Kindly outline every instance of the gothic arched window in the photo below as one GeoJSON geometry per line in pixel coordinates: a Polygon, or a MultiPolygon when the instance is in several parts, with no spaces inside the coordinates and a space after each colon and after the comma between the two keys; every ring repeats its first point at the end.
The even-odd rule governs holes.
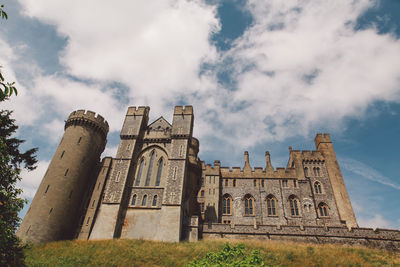
{"type": "Polygon", "coordinates": [[[250,195],[246,195],[244,199],[245,209],[245,215],[254,215],[254,198],[250,195]]]}
{"type": "Polygon", "coordinates": [[[142,206],[146,206],[147,202],[147,195],[144,195],[142,201],[142,206]]]}
{"type": "Polygon", "coordinates": [[[231,210],[232,198],[229,194],[223,196],[223,215],[231,215],[231,210]]]}
{"type": "Polygon", "coordinates": [[[317,176],[317,168],[315,166],[313,169],[314,176],[317,176]]]}
{"type": "Polygon", "coordinates": [[[316,168],[317,172],[317,176],[320,177],[321,176],[320,172],[320,168],[318,167],[316,168]]]}
{"type": "Polygon", "coordinates": [[[161,157],[158,163],[158,169],[157,173],[156,182],[155,186],[159,186],[160,184],[162,171],[163,165],[163,158],[161,157]]]}
{"type": "Polygon", "coordinates": [[[299,207],[300,207],[299,202],[299,200],[293,195],[289,197],[289,201],[291,213],[292,216],[300,216],[299,207]]]}
{"type": "Polygon", "coordinates": [[[150,185],[150,181],[152,172],[152,169],[154,161],[155,156],[155,152],[154,149],[151,153],[151,155],[149,167],[147,174],[146,183],[145,181],[145,186],[149,186],[150,185]]]}
{"type": "Polygon", "coordinates": [[[308,177],[309,176],[308,167],[305,167],[304,169],[305,177],[308,177]]]}
{"type": "Polygon", "coordinates": [[[322,194],[322,187],[320,182],[316,181],[314,184],[314,188],[315,194],[322,194]]]}
{"type": "Polygon", "coordinates": [[[133,195],[131,203],[131,205],[134,205],[132,206],[136,205],[136,201],[137,195],[135,195],[137,194],[133,195]]]}
{"type": "Polygon", "coordinates": [[[269,195],[266,200],[267,204],[267,215],[270,216],[275,216],[277,215],[276,210],[277,202],[276,198],[272,195],[269,195]]]}
{"type": "Polygon", "coordinates": [[[158,199],[157,195],[154,195],[153,199],[152,206],[157,206],[157,197],[158,199]]]}
{"type": "Polygon", "coordinates": [[[138,172],[136,179],[135,186],[139,186],[140,185],[141,175],[142,177],[142,172],[144,164],[144,159],[142,158],[140,162],[140,164],[138,172]]]}
{"type": "Polygon", "coordinates": [[[329,210],[328,206],[324,203],[320,203],[318,206],[319,213],[320,217],[329,217],[328,208],[329,210]]]}

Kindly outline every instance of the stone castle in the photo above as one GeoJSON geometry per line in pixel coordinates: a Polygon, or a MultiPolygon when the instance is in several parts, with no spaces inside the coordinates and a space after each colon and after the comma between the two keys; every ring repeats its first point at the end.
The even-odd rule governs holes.
{"type": "Polygon", "coordinates": [[[265,153],[266,168],[251,167],[248,153],[244,152],[244,167],[222,167],[217,159],[213,165],[206,164],[198,158],[199,141],[193,137],[194,115],[192,106],[175,106],[172,124],[161,117],[148,125],[150,107],[129,107],[120,134],[121,141],[115,158],[106,157],[100,162],[100,156],[105,147],[109,124],[101,116],[89,111],[80,110],[72,112],[65,124],[65,132],[17,234],[23,240],[29,242],[45,242],[70,239],[84,239],[140,238],[149,240],[176,241],[215,238],[256,238],[328,243],[348,243],[400,249],[400,232],[395,230],[359,228],[349,198],[329,134],[317,134],[315,138],[316,151],[290,150],[287,168],[272,168],[269,151],[265,153]]]}

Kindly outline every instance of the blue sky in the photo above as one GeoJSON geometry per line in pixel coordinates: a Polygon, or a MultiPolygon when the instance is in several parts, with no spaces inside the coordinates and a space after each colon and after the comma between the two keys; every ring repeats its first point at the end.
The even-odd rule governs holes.
{"type": "Polygon", "coordinates": [[[400,0],[342,0],[338,1],[314,0],[265,1],[259,0],[237,1],[207,0],[114,1],[112,5],[97,1],[3,0],[10,19],[0,22],[0,62],[6,77],[17,82],[20,94],[1,106],[14,110],[14,116],[21,127],[17,135],[26,140],[26,147],[39,146],[37,171],[23,174],[22,186],[25,198],[32,199],[63,132],[63,122],[70,112],[76,109],[90,109],[103,115],[110,124],[107,149],[103,154],[114,156],[119,142],[119,130],[128,106],[150,105],[152,119],[162,116],[171,121],[174,104],[192,104],[195,111],[195,136],[200,139],[200,158],[210,163],[219,158],[224,166],[243,166],[243,151],[248,150],[252,166],[264,166],[264,152],[270,150],[274,167],[286,166],[289,149],[314,150],[313,138],[317,132],[327,132],[331,134],[342,171],[359,224],[367,227],[400,228],[399,125],[400,113],[400,0]]]}

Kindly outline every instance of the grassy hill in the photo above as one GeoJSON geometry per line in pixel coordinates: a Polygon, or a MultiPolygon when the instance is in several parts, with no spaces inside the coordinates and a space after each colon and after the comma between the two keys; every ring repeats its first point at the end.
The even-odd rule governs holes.
{"type": "MultiPolygon", "coordinates": [[[[204,258],[207,253],[221,251],[227,241],[204,241],[193,243],[184,242],[180,243],[170,243],[136,240],[118,240],[90,241],[67,241],[33,245],[25,250],[27,266],[175,266],[184,266],[192,261],[204,258]]],[[[367,248],[332,245],[320,245],[251,240],[239,242],[245,245],[245,253],[249,255],[257,249],[266,266],[384,266],[400,266],[400,252],[393,252],[367,248]]],[[[229,241],[234,246],[240,241],[229,241]]]]}

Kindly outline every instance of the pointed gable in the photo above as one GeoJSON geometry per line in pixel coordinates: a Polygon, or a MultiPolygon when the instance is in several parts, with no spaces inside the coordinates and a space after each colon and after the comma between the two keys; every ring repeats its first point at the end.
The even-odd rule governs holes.
{"type": "Polygon", "coordinates": [[[161,116],[149,125],[148,128],[151,131],[161,131],[170,130],[172,127],[172,125],[161,116]]]}

